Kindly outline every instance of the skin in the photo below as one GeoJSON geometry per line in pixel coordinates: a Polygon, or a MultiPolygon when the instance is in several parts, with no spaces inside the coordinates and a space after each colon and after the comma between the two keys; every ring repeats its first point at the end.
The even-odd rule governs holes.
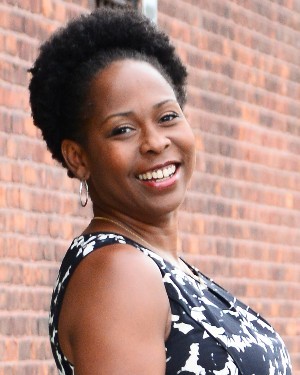
{"type": "MultiPolygon", "coordinates": [[[[62,151],[68,166],[77,177],[88,181],[95,216],[103,216],[119,221],[150,243],[153,250],[174,263],[178,262],[177,235],[177,211],[184,197],[194,167],[195,153],[193,133],[177,101],[172,87],[156,69],[146,62],[130,60],[115,61],[95,76],[91,84],[88,100],[91,109],[89,118],[86,123],[86,139],[84,147],[68,139],[63,142],[62,151]],[[137,177],[141,174],[171,164],[176,164],[176,174],[163,182],[144,182],[137,177]]],[[[106,247],[87,256],[76,269],[66,290],[59,322],[59,338],[62,349],[69,361],[74,364],[76,375],[91,374],[136,374],[157,375],[165,373],[165,342],[170,331],[170,307],[159,269],[150,258],[128,245],[115,245],[106,247]]],[[[93,219],[84,232],[111,231],[123,234],[139,242],[138,238],[114,224],[93,219]]]]}

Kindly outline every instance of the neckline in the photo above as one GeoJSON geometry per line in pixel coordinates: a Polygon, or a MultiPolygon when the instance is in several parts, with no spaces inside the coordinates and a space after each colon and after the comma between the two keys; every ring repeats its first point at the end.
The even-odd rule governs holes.
{"type": "Polygon", "coordinates": [[[172,268],[178,270],[188,277],[197,282],[203,286],[208,287],[205,276],[194,266],[190,264],[179,255],[179,258],[187,267],[192,273],[188,273],[181,268],[177,265],[161,255],[147,246],[138,242],[123,234],[117,232],[105,231],[98,231],[82,234],[74,239],[73,242],[77,239],[81,237],[87,237],[98,236],[102,234],[107,235],[121,236],[128,241],[136,245],[141,248],[143,248],[161,258],[164,263],[168,263],[172,268]]]}

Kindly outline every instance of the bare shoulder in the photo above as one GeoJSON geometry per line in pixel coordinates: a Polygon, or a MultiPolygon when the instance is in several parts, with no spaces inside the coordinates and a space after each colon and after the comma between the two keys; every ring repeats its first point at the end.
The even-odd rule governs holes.
{"type": "Polygon", "coordinates": [[[65,354],[75,366],[77,375],[86,373],[93,374],[99,373],[99,367],[103,374],[121,373],[126,374],[163,374],[165,366],[165,353],[164,342],[169,313],[169,305],[168,300],[159,269],[151,259],[138,250],[131,246],[118,244],[104,247],[95,251],[82,260],[72,276],[65,295],[59,325],[59,338],[65,354]]]}

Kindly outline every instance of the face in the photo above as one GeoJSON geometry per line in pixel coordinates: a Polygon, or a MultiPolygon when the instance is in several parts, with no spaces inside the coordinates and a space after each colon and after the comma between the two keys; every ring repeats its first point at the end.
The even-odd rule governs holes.
{"type": "Polygon", "coordinates": [[[195,153],[193,133],[176,99],[173,89],[157,70],[148,63],[132,60],[121,60],[113,63],[96,76],[91,85],[89,97],[91,111],[87,125],[87,139],[84,151],[87,162],[87,174],[95,213],[104,213],[110,215],[117,212],[142,220],[170,213],[177,209],[183,199],[194,167],[195,153]]]}

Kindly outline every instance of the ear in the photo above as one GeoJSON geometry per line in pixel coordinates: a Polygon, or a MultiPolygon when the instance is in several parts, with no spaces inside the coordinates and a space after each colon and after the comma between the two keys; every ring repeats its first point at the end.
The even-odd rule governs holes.
{"type": "Polygon", "coordinates": [[[85,179],[86,181],[89,177],[90,173],[88,166],[87,158],[82,146],[76,142],[68,139],[62,140],[61,150],[62,154],[69,169],[77,178],[81,180],[85,179]]]}

